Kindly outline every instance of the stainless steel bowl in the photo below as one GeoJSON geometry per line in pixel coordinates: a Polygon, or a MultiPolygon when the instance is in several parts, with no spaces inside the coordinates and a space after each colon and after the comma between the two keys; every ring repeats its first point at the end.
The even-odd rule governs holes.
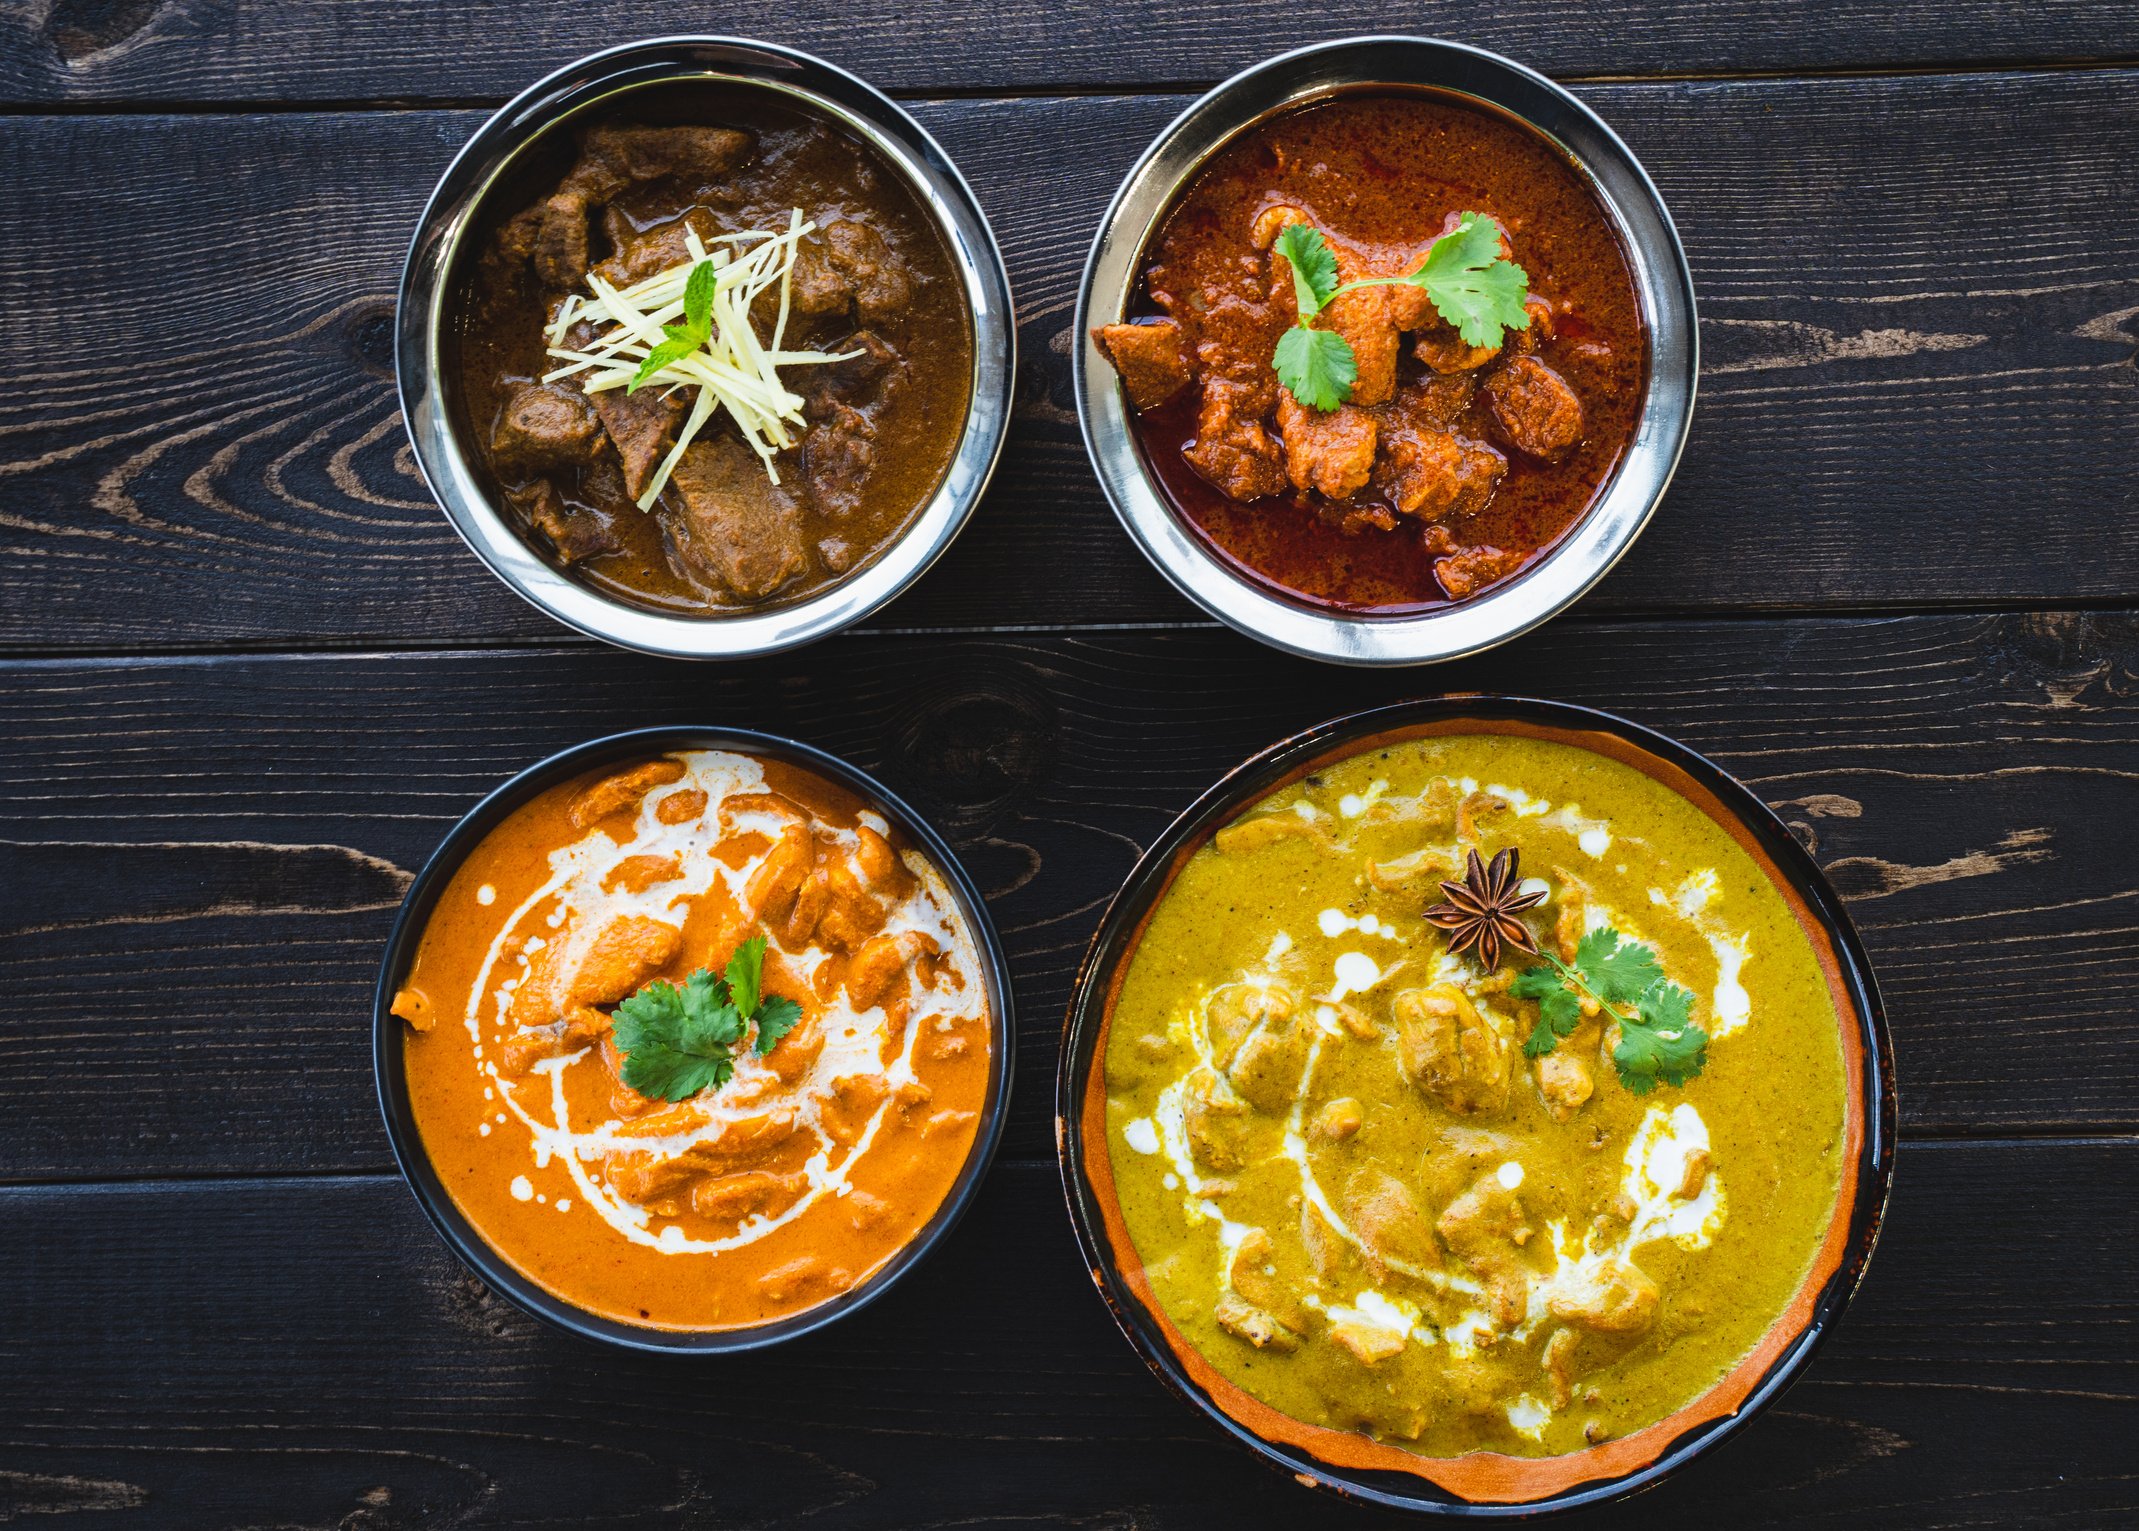
{"type": "Polygon", "coordinates": [[[534,84],[484,124],[446,170],[416,227],[400,286],[395,350],[399,395],[419,467],[456,531],[499,578],[536,607],[583,633],[643,652],[682,658],[731,658],[773,652],[815,640],[873,613],[918,578],[955,538],[984,491],[1007,435],[1014,375],[1015,328],[1008,277],[989,224],[963,178],[942,149],[908,113],[860,79],[809,55],[766,43],[728,37],[674,37],[632,43],[589,56],[534,84]],[[631,92],[692,81],[758,87],[798,100],[860,136],[897,168],[936,220],[965,286],[974,328],[974,370],[966,429],[944,480],[894,544],[873,561],[818,596],[762,612],[698,617],[659,614],[597,593],[550,566],[523,541],[478,481],[461,440],[445,357],[461,261],[494,223],[485,202],[540,140],[631,92]]]}
{"type": "Polygon", "coordinates": [[[1689,427],[1696,386],[1698,336],[1690,272],[1668,210],[1633,154],[1603,121],[1567,91],[1526,67],[1482,50],[1438,39],[1380,36],[1339,40],[1283,54],[1234,76],[1194,103],[1162,133],[1128,174],[1103,218],[1085,269],[1076,312],[1075,390],[1082,433],[1101,484],[1131,537],[1184,595],[1227,624],[1289,653],[1358,665],[1417,664],[1469,655],[1519,635],[1571,605],[1617,561],[1644,526],[1671,480],[1689,427]],[[1514,117],[1562,148],[1606,208],[1627,251],[1650,347],[1646,397],[1633,441],[1605,490],[1551,551],[1515,578],[1472,600],[1413,616],[1377,617],[1334,614],[1274,594],[1225,567],[1185,528],[1147,472],[1118,380],[1090,338],[1091,327],[1120,319],[1138,281],[1141,253],[1179,193],[1219,148],[1250,128],[1315,100],[1363,90],[1444,93],[1514,117]]]}

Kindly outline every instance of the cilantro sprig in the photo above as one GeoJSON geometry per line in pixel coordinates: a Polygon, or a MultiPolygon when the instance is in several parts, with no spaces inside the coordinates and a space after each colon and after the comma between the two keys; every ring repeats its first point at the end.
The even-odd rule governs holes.
{"type": "Polygon", "coordinates": [[[1621,1039],[1611,1054],[1623,1086],[1636,1095],[1649,1094],[1659,1082],[1679,1087],[1703,1071],[1709,1035],[1691,1020],[1692,993],[1666,977],[1653,949],[1604,926],[1587,933],[1578,944],[1572,966],[1549,951],[1542,952],[1543,963],[1518,973],[1509,993],[1538,1001],[1540,1016],[1523,1048],[1533,1059],[1550,1053],[1581,1024],[1585,997],[1619,1024],[1621,1039]]]}
{"type": "Polygon", "coordinates": [[[686,282],[684,323],[663,325],[664,340],[647,355],[627,387],[627,393],[634,393],[657,372],[707,345],[712,335],[711,310],[719,274],[710,260],[698,262],[690,272],[686,282]]]}
{"type": "Polygon", "coordinates": [[[726,1084],[732,1078],[734,1052],[750,1022],[756,1023],[755,1052],[764,1056],[802,1020],[801,1006],[793,999],[762,994],[765,937],[743,941],[719,977],[701,967],[679,987],[661,979],[649,983],[618,1005],[613,1015],[613,1036],[623,1056],[622,1082],[649,1098],[678,1102],[726,1084]]]}
{"type": "Polygon", "coordinates": [[[1405,284],[1423,289],[1437,311],[1470,346],[1498,346],[1506,329],[1527,330],[1531,321],[1523,302],[1528,289],[1527,272],[1502,254],[1500,225],[1484,214],[1465,212],[1455,228],[1435,241],[1418,269],[1404,276],[1364,278],[1339,285],[1336,257],[1326,237],[1309,224],[1292,224],[1282,230],[1273,248],[1287,259],[1293,276],[1299,321],[1280,338],[1272,362],[1281,382],[1303,404],[1322,411],[1334,410],[1349,399],[1357,376],[1357,358],[1344,336],[1313,327],[1311,322],[1338,295],[1365,287],[1405,284]]]}

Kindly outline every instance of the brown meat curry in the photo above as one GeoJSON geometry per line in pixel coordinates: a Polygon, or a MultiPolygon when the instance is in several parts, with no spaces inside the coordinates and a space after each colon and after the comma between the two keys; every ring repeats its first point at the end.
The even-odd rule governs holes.
{"type": "Polygon", "coordinates": [[[1123,321],[1094,331],[1134,407],[1147,466],[1180,516],[1233,568],[1300,599],[1341,609],[1399,611],[1465,599],[1517,573],[1576,522],[1610,478],[1638,424],[1647,350],[1631,273],[1607,213],[1563,154],[1523,126],[1446,99],[1354,96],[1316,105],[1249,132],[1219,151],[1170,212],[1146,251],[1140,288],[1123,321]],[[1498,223],[1505,253],[1528,273],[1527,328],[1508,330],[1501,346],[1469,346],[1418,287],[1378,286],[1341,293],[1315,321],[1348,341],[1359,371],[1349,401],[1329,412],[1304,406],[1278,383],[1272,352],[1296,317],[1291,266],[1272,246],[1288,224],[1308,222],[1328,238],[1342,280],[1409,275],[1467,211],[1498,223]]]}
{"type": "MultiPolygon", "coordinates": [[[[884,157],[828,121],[753,90],[691,96],[689,123],[601,120],[579,130],[570,162],[529,182],[534,196],[490,235],[469,281],[459,348],[466,433],[499,507],[543,557],[606,595],[675,614],[714,614],[800,600],[824,590],[886,549],[937,489],[962,436],[971,389],[973,337],[963,288],[944,242],[916,195],[884,157]],[[755,300],[748,313],[759,346],[813,351],[842,357],[833,363],[781,366],[778,383],[800,399],[795,445],[762,460],[727,414],[716,413],[663,473],[692,403],[688,387],[587,390],[588,373],[562,377],[547,332],[569,298],[587,299],[594,277],[622,290],[690,260],[692,249],[742,251],[744,231],[786,231],[795,215],[815,227],[796,245],[791,275],[755,300]]],[[[580,322],[562,339],[565,347],[588,345],[596,326],[580,322]]]]}

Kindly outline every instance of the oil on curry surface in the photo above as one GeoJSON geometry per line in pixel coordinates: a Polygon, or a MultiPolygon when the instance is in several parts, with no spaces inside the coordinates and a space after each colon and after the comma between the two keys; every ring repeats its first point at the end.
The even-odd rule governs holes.
{"type": "Polygon", "coordinates": [[[927,1224],[960,1174],[973,1146],[990,1079],[989,1010],[976,942],[941,872],[848,793],[794,767],[722,751],[673,754],[549,790],[495,828],[457,872],[433,912],[396,1012],[412,1022],[405,1049],[410,1093],[425,1148],[455,1203],[498,1252],[552,1294],[595,1314],[652,1327],[732,1330],[805,1310],[861,1283],[927,1224]],[[647,986],[720,971],[746,942],[764,938],[763,993],[799,1002],[800,1021],[764,1053],[738,1045],[731,1079],[676,1102],[650,1098],[627,1084],[614,1007],[647,986]]]}
{"type": "Polygon", "coordinates": [[[1462,735],[1369,750],[1278,791],[1190,857],[1148,921],[1110,1017],[1105,1065],[1109,1152],[1122,1213],[1153,1294],[1187,1342],[1244,1392],[1308,1424],[1361,1432],[1433,1457],[1484,1449],[1522,1456],[1560,1455],[1655,1424],[1723,1378],[1789,1305],[1827,1228],[1839,1186],[1845,1106],[1838,1019],[1815,954],[1774,887],[1737,842],[1693,805],[1630,767],[1564,744],[1462,735]],[[1489,974],[1424,917],[1471,850],[1518,850],[1525,890],[1545,897],[1519,916],[1545,952],[1572,963],[1585,933],[1610,929],[1651,949],[1708,1036],[1705,1067],[1681,1086],[1619,1074],[1617,1027],[1593,1005],[1550,1054],[1526,1055],[1540,1004],[1509,992],[1532,958],[1510,951],[1489,974]]]}

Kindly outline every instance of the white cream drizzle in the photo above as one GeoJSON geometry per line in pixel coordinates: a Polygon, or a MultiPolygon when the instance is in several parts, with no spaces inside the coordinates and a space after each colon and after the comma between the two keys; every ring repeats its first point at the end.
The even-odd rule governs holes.
{"type": "MultiPolygon", "coordinates": [[[[798,1217],[824,1196],[848,1194],[852,1169],[869,1152],[902,1085],[914,1081],[913,1051],[921,1035],[971,1013],[979,968],[973,940],[940,873],[917,854],[904,854],[914,889],[887,917],[885,934],[921,932],[935,939],[943,966],[964,979],[966,988],[914,986],[901,1051],[887,1066],[880,1055],[889,1020],[882,1005],[856,1012],[843,989],[817,1008],[824,1044],[809,1073],[792,1087],[781,1086],[768,1061],[742,1049],[729,1085],[695,1101],[695,1124],[670,1136],[630,1134],[622,1117],[580,1126],[570,1121],[565,1072],[591,1054],[588,1048],[535,1062],[528,1074],[548,1080],[546,1110],[539,1116],[491,1061],[480,1064],[507,1109],[527,1130],[535,1169],[560,1162],[587,1205],[623,1238],[665,1253],[717,1253],[751,1244],[798,1217]],[[764,1097],[781,1089],[799,1106],[801,1128],[819,1142],[801,1170],[809,1183],[803,1195],[776,1215],[753,1214],[723,1239],[695,1239],[673,1224],[653,1232],[651,1214],[590,1174],[586,1166],[622,1151],[672,1157],[762,1113],[764,1097]],[[821,1108],[837,1079],[881,1074],[888,1092],[850,1147],[841,1149],[823,1122],[821,1108]]],[[[762,767],[749,757],[717,750],[683,753],[684,777],[645,796],[629,840],[621,844],[599,829],[550,854],[551,875],[498,927],[472,986],[464,1021],[480,1060],[485,1001],[493,1030],[510,1032],[509,1009],[524,973],[491,983],[505,956],[543,948],[540,935],[512,947],[521,924],[554,900],[543,922],[565,946],[556,972],[572,973],[600,932],[620,917],[641,916],[682,929],[690,903],[721,881],[738,904],[765,853],[731,868],[714,851],[735,834],[759,831],[775,844],[789,821],[781,813],[755,808],[731,814],[722,829],[722,807],[730,797],[766,791],[762,767]],[[635,892],[601,886],[620,863],[637,856],[675,857],[682,875],[635,892]],[[707,793],[706,810],[680,824],[663,824],[656,809],[664,797],[694,790],[707,793]]],[[[828,955],[814,946],[791,952],[768,936],[768,942],[806,982],[828,955]]],[[[856,834],[819,823],[817,834],[844,852],[856,847],[856,834]]],[[[873,813],[858,817],[881,835],[889,827],[873,813]]]]}

